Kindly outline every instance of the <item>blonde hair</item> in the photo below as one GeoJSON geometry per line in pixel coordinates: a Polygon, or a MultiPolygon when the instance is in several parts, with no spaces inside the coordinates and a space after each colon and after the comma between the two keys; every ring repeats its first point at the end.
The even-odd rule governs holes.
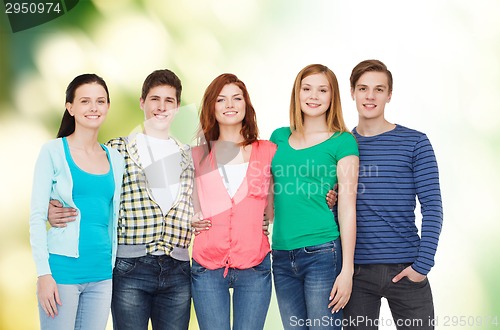
{"type": "Polygon", "coordinates": [[[303,133],[303,115],[299,99],[302,80],[308,76],[321,73],[324,74],[328,81],[332,92],[332,96],[329,108],[326,113],[326,119],[328,130],[331,132],[349,132],[349,131],[345,124],[343,117],[340,97],[340,93],[337,79],[334,73],[326,66],[319,64],[311,64],[302,69],[298,74],[295,80],[291,96],[290,109],[290,128],[300,133],[303,133]]]}

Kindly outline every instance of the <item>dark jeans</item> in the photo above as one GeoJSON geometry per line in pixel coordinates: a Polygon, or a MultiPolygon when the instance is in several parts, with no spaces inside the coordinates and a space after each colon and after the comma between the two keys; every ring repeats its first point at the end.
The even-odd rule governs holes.
{"type": "Polygon", "coordinates": [[[148,255],[143,257],[133,258],[117,258],[113,274],[112,311],[114,330],[147,330],[149,318],[154,330],[187,330],[189,325],[191,301],[190,265],[189,261],[179,261],[168,256],[156,256],[148,255]]]}
{"type": "Polygon", "coordinates": [[[402,278],[399,282],[393,283],[392,278],[410,264],[375,264],[373,265],[355,265],[352,294],[349,302],[344,310],[344,329],[348,330],[357,329],[378,329],[379,321],[379,315],[382,297],[386,297],[394,320],[394,324],[398,330],[407,329],[434,329],[433,323],[434,315],[432,292],[427,278],[421,282],[413,282],[406,277],[402,278]]]}

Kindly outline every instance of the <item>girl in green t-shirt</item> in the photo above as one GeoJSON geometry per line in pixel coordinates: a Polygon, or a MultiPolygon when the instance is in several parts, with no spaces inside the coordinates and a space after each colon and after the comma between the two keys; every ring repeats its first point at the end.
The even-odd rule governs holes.
{"type": "Polygon", "coordinates": [[[326,329],[340,329],[342,322],[340,310],[348,303],[352,289],[353,259],[356,231],[356,196],[359,161],[357,143],[346,127],[342,114],[338,83],[334,73],[324,65],[314,64],[306,67],[297,75],[292,92],[290,108],[290,127],[279,128],[272,133],[271,140],[279,146],[272,162],[272,171],[274,180],[275,218],[272,240],[273,274],[281,317],[285,329],[316,326],[326,329]],[[325,195],[337,183],[339,188],[337,221],[325,201],[325,195]]]}

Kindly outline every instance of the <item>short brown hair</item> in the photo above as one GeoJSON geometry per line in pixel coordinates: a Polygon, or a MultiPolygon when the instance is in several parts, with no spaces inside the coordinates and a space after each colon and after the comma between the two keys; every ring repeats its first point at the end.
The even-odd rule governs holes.
{"type": "Polygon", "coordinates": [[[182,87],[181,81],[175,73],[170,70],[166,69],[153,71],[145,80],[142,87],[141,99],[145,100],[150,90],[155,87],[164,85],[172,87],[176,89],[176,96],[178,105],[181,101],[181,97],[182,87]]]}
{"type": "Polygon", "coordinates": [[[381,72],[387,74],[388,86],[389,92],[392,92],[393,86],[393,82],[392,73],[388,70],[386,65],[378,60],[372,59],[370,60],[365,60],[361,62],[353,68],[350,78],[351,89],[355,88],[357,82],[364,73],[369,72],[381,72]]]}

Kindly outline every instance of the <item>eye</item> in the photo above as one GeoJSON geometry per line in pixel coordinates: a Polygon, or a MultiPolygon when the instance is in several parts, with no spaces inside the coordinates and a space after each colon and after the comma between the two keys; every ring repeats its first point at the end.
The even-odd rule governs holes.
{"type": "Polygon", "coordinates": [[[378,93],[379,92],[383,92],[384,90],[381,88],[377,88],[378,93]]]}
{"type": "Polygon", "coordinates": [[[308,91],[311,89],[307,87],[303,87],[302,90],[304,91],[308,91]]]}
{"type": "Polygon", "coordinates": [[[236,97],[235,100],[240,101],[243,99],[240,97],[236,97]]]}
{"type": "Polygon", "coordinates": [[[101,104],[105,104],[105,101],[103,100],[99,100],[98,103],[101,104]]]}
{"type": "Polygon", "coordinates": [[[222,98],[219,99],[218,98],[216,102],[222,102],[225,100],[222,98]]]}
{"type": "Polygon", "coordinates": [[[322,93],[326,93],[329,91],[325,89],[322,89],[321,91],[322,93]]]}
{"type": "Polygon", "coordinates": [[[361,91],[365,91],[367,89],[365,87],[361,87],[357,90],[361,91]]]}
{"type": "Polygon", "coordinates": [[[81,102],[82,104],[86,104],[90,101],[86,100],[82,100],[81,102]]]}

